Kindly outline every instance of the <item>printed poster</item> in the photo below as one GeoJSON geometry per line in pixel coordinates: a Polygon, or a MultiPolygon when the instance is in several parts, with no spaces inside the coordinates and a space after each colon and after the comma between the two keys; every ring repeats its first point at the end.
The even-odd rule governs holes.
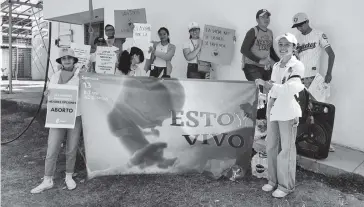
{"type": "Polygon", "coordinates": [[[91,46],[89,45],[81,45],[76,43],[72,43],[71,46],[75,53],[75,55],[78,59],[78,63],[82,68],[84,65],[86,69],[89,69],[90,64],[89,66],[90,54],[91,46]]]}
{"type": "Polygon", "coordinates": [[[49,87],[49,91],[47,107],[47,111],[46,122],[45,127],[50,128],[64,128],[73,129],[74,127],[77,113],[78,91],[79,87],[74,85],[54,84],[50,84],[49,87]]]}
{"type": "Polygon", "coordinates": [[[115,37],[124,38],[129,38],[133,37],[133,31],[129,24],[130,22],[133,23],[147,23],[146,12],[145,8],[141,8],[143,9],[120,10],[114,10],[115,26],[115,37]]]}
{"type": "Polygon", "coordinates": [[[96,50],[96,60],[95,69],[96,73],[107,74],[115,74],[115,69],[117,60],[117,56],[116,47],[102,47],[98,46],[96,50]]]}
{"type": "Polygon", "coordinates": [[[230,65],[233,57],[234,51],[234,42],[235,30],[224,28],[209,25],[205,25],[203,36],[203,44],[200,55],[199,59],[205,61],[223,65],[230,65]]]}
{"type": "Polygon", "coordinates": [[[153,79],[146,77],[118,76],[82,73],[80,76],[81,110],[83,122],[83,130],[88,177],[91,178],[99,176],[129,174],[150,174],[200,172],[209,172],[215,175],[220,175],[222,171],[235,164],[239,166],[246,172],[250,165],[257,105],[257,89],[254,83],[245,81],[212,81],[165,79],[153,79]]]}

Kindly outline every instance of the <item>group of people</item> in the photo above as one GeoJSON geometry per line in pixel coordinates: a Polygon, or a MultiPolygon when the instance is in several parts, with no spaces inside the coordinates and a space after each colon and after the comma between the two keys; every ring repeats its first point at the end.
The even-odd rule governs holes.
{"type": "MultiPolygon", "coordinates": [[[[268,93],[267,104],[265,111],[260,111],[257,118],[268,118],[267,135],[268,173],[268,183],[262,187],[264,191],[274,191],[272,195],[278,198],[284,197],[294,190],[295,184],[296,162],[296,150],[295,143],[298,121],[302,114],[301,108],[294,96],[304,89],[308,88],[320,67],[319,61],[322,48],[329,54],[329,62],[325,80],[328,84],[331,80],[331,74],[335,56],[327,37],[324,33],[310,28],[308,16],[303,13],[295,14],[292,28],[296,28],[301,32],[296,36],[290,33],[286,33],[277,37],[278,47],[277,54],[273,48],[273,33],[269,28],[271,13],[263,8],[256,13],[257,26],[248,31],[242,44],[241,50],[244,72],[247,80],[256,82],[262,93],[268,93]]],[[[45,162],[45,175],[42,183],[31,191],[31,193],[39,193],[53,187],[53,178],[57,159],[64,137],[67,132],[66,157],[66,173],[65,182],[69,190],[76,189],[76,182],[72,179],[81,129],[81,115],[78,111],[75,127],[71,129],[63,129],[53,128],[49,130],[47,154],[45,162]]],[[[118,55],[115,74],[134,76],[140,76],[138,64],[144,62],[144,54],[140,48],[132,47],[127,50],[122,50],[122,46],[126,39],[121,38],[115,38],[115,28],[111,25],[106,25],[105,32],[107,39],[100,37],[94,39],[92,29],[89,30],[92,48],[91,61],[94,65],[90,67],[94,73],[95,51],[99,45],[113,47],[118,55]]],[[[170,77],[172,70],[172,65],[171,61],[176,51],[176,46],[170,43],[169,30],[163,27],[158,30],[160,41],[154,42],[149,52],[151,52],[150,77],[170,77]]],[[[187,63],[187,78],[205,79],[209,77],[209,72],[199,71],[199,55],[202,45],[202,41],[200,37],[200,27],[197,23],[193,22],[188,25],[190,40],[183,45],[183,53],[187,63]]],[[[78,74],[80,70],[76,65],[78,60],[71,48],[61,48],[59,57],[56,61],[60,64],[61,70],[57,71],[50,80],[50,84],[64,84],[79,85],[79,79],[78,74]]],[[[46,96],[50,92],[46,91],[46,96]]]]}

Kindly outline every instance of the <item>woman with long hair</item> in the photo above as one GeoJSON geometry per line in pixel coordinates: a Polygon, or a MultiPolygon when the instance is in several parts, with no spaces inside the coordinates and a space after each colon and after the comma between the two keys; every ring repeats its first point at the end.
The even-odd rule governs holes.
{"type": "Polygon", "coordinates": [[[119,57],[117,70],[116,70],[115,74],[121,75],[136,76],[142,76],[142,70],[137,65],[143,62],[144,62],[144,54],[142,50],[140,48],[136,47],[131,47],[130,50],[126,50],[121,53],[119,57]]]}
{"type": "MultiPolygon", "coordinates": [[[[39,193],[50,188],[54,187],[53,178],[56,168],[56,164],[62,142],[67,133],[66,154],[66,169],[65,182],[68,189],[72,190],[76,188],[76,183],[72,177],[74,170],[76,159],[78,145],[80,137],[81,129],[81,115],[79,106],[77,106],[77,115],[74,128],[73,129],[55,128],[49,128],[47,153],[45,161],[45,172],[43,181],[40,185],[35,188],[31,190],[31,193],[39,193]]],[[[78,58],[76,58],[73,50],[69,48],[62,48],[58,59],[55,61],[61,65],[61,69],[54,74],[50,80],[50,85],[55,84],[79,85],[79,69],[74,66],[78,62],[78,58]]],[[[53,92],[48,90],[44,93],[47,95],[53,92]]]]}
{"type": "Polygon", "coordinates": [[[298,60],[294,54],[297,44],[297,40],[294,35],[287,33],[276,38],[280,57],[280,61],[274,64],[270,81],[263,81],[261,78],[256,80],[257,85],[263,85],[269,92],[268,96],[267,117],[267,144],[268,166],[268,183],[262,187],[262,190],[268,192],[275,190],[272,195],[277,198],[282,198],[293,191],[295,187],[296,161],[296,148],[295,144],[299,117],[302,117],[302,111],[300,106],[296,99],[298,93],[305,89],[301,81],[304,74],[304,66],[302,62],[298,60]]]}
{"type": "Polygon", "coordinates": [[[157,42],[153,45],[151,53],[151,61],[152,63],[150,75],[152,77],[161,77],[162,72],[163,73],[162,77],[165,77],[170,78],[170,75],[172,71],[172,66],[171,61],[175,53],[175,49],[176,49],[175,45],[171,44],[170,41],[169,35],[169,31],[167,28],[163,27],[158,30],[158,34],[161,42],[157,42]]]}
{"type": "Polygon", "coordinates": [[[198,70],[198,57],[201,51],[202,46],[203,42],[200,38],[200,27],[198,23],[194,22],[193,22],[188,25],[189,35],[190,33],[189,41],[184,44],[183,48],[183,52],[184,56],[188,63],[187,70],[187,78],[202,79],[206,79],[206,73],[198,70]]]}

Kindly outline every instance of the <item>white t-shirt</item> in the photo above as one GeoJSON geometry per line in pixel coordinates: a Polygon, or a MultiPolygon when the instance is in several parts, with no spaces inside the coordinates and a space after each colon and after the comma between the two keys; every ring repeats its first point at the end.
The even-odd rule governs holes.
{"type": "Polygon", "coordinates": [[[304,64],[305,68],[305,72],[304,77],[309,77],[314,76],[319,72],[320,64],[320,59],[322,52],[325,48],[329,47],[330,45],[328,38],[323,32],[313,29],[309,34],[303,35],[303,34],[299,32],[295,35],[298,41],[297,50],[299,54],[300,61],[304,64]]]}
{"type": "MultiPolygon", "coordinates": [[[[160,67],[166,67],[166,61],[161,58],[157,57],[156,57],[153,63],[155,65],[153,66],[160,67]]],[[[168,44],[164,46],[160,43],[156,46],[156,51],[164,53],[167,53],[169,44],[168,44]]]]}
{"type": "MultiPolygon", "coordinates": [[[[183,45],[183,49],[187,49],[187,48],[191,50],[189,51],[194,51],[197,46],[199,39],[191,39],[183,45]],[[193,45],[192,43],[193,41],[193,45]]],[[[197,63],[197,57],[193,59],[190,61],[186,61],[189,63],[197,63]]]]}

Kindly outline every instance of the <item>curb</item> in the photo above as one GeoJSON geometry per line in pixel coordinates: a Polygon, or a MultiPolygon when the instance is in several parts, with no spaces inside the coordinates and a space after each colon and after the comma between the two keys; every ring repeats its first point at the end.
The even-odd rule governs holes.
{"type": "MultiPolygon", "coordinates": [[[[317,160],[299,155],[297,155],[297,165],[304,169],[315,173],[324,175],[329,177],[350,176],[359,176],[363,178],[364,178],[364,175],[362,174],[349,171],[336,167],[327,164],[323,162],[325,160],[317,160]]],[[[266,147],[265,141],[261,139],[254,141],[253,147],[255,151],[265,151],[266,147]]]]}

